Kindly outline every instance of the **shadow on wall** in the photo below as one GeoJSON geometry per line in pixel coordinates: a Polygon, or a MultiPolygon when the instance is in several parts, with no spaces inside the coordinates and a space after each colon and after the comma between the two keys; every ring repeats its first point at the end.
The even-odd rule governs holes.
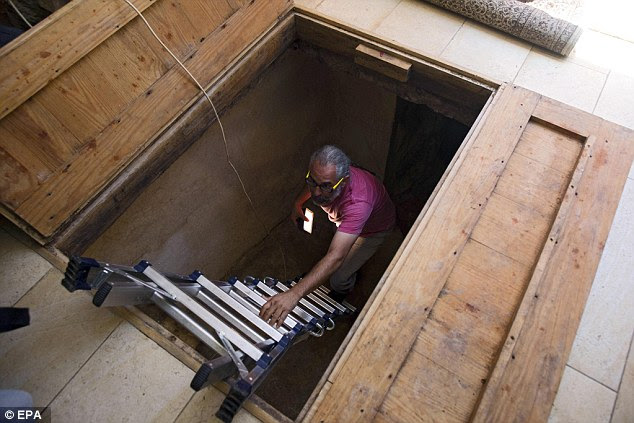
{"type": "Polygon", "coordinates": [[[385,175],[385,184],[397,210],[397,224],[404,235],[408,233],[454,156],[468,132],[470,128],[423,105],[415,104],[399,98],[397,102],[396,111],[385,175]]]}

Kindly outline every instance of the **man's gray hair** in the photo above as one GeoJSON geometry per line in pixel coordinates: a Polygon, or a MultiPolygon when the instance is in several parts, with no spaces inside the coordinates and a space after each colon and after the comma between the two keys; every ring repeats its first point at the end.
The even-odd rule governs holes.
{"type": "Polygon", "coordinates": [[[316,162],[323,166],[332,165],[336,166],[336,177],[341,178],[348,175],[351,162],[350,158],[338,147],[331,145],[324,145],[312,154],[310,160],[310,165],[316,162]]]}

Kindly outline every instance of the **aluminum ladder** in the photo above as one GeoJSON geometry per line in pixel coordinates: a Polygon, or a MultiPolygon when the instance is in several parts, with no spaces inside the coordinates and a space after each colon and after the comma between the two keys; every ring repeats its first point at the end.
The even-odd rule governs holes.
{"type": "Polygon", "coordinates": [[[114,265],[91,258],[73,256],[69,261],[62,284],[69,291],[90,290],[93,295],[93,304],[99,307],[129,306],[153,303],[216,352],[219,356],[202,364],[189,385],[197,391],[223,379],[230,385],[230,390],[215,416],[226,422],[231,421],[243,403],[255,390],[292,344],[311,336],[322,336],[326,330],[333,329],[337,317],[354,313],[356,308],[345,301],[337,302],[329,296],[329,290],[322,286],[301,299],[279,328],[274,328],[259,317],[259,312],[267,297],[286,291],[301,279],[282,282],[269,276],[262,279],[247,277],[240,280],[234,276],[227,281],[208,280],[199,270],[188,276],[160,272],[145,260],[134,266],[114,265]]]}

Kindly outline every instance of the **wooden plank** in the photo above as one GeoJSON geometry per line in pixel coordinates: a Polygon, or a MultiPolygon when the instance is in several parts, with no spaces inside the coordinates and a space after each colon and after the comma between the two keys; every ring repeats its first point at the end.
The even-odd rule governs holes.
{"type": "Polygon", "coordinates": [[[445,184],[446,190],[437,197],[416,232],[364,319],[357,342],[351,342],[347,349],[351,350],[344,364],[329,378],[333,383],[320,407],[315,411],[314,421],[326,420],[333,415],[347,421],[366,421],[376,414],[392,382],[390,375],[397,374],[430,310],[479,216],[478,210],[485,204],[499,177],[506,161],[510,155],[539,98],[536,94],[514,86],[502,91],[500,100],[476,139],[471,141],[464,160],[459,167],[453,169],[445,184]]]}
{"type": "Polygon", "coordinates": [[[409,62],[360,43],[356,48],[355,63],[373,70],[388,77],[405,83],[409,79],[409,74],[412,64],[409,62]]]}
{"type": "Polygon", "coordinates": [[[499,195],[519,204],[529,207],[545,216],[551,215],[557,210],[565,192],[569,176],[519,154],[513,154],[510,159],[496,190],[499,195]]]}
{"type": "MultiPolygon", "coordinates": [[[[502,254],[527,266],[531,267],[536,261],[547,238],[554,216],[554,212],[551,216],[542,214],[530,207],[513,201],[494,192],[489,201],[485,210],[472,235],[473,239],[502,254]]],[[[566,187],[561,187],[562,192],[566,187]]],[[[516,190],[520,189],[515,185],[516,190]]]]}
{"type": "MultiPolygon", "coordinates": [[[[14,157],[2,147],[0,147],[0,176],[0,198],[3,204],[3,210],[6,206],[17,207],[22,198],[24,198],[36,187],[38,183],[36,175],[37,173],[24,166],[19,160],[14,157]]],[[[0,139],[7,139],[1,127],[0,128],[0,139]]]]}
{"type": "MultiPolygon", "coordinates": [[[[416,351],[412,351],[409,355],[382,406],[377,416],[381,416],[385,421],[394,422],[465,422],[464,416],[471,412],[470,404],[477,400],[470,394],[477,388],[463,378],[416,351]],[[430,380],[441,380],[445,382],[441,385],[430,383],[430,380]]],[[[477,385],[482,385],[478,380],[477,385]]]]}
{"type": "MultiPolygon", "coordinates": [[[[96,0],[83,0],[79,2],[72,2],[48,18],[46,23],[36,26],[28,37],[10,44],[0,50],[0,59],[3,65],[0,69],[0,97],[3,101],[0,111],[0,119],[8,114],[50,82],[137,15],[129,5],[122,1],[115,2],[96,0]]],[[[153,0],[134,0],[134,4],[140,10],[144,10],[154,2],[153,0]]]]}
{"type": "Polygon", "coordinates": [[[478,406],[474,412],[474,421],[543,421],[547,420],[575,335],[625,181],[634,157],[634,132],[607,122],[602,122],[599,131],[587,141],[567,193],[554,224],[547,244],[541,256],[508,337],[478,406]]]}
{"type": "MultiPolygon", "coordinates": [[[[216,120],[206,99],[202,97],[184,114],[141,155],[136,158],[86,209],[74,219],[72,224],[52,242],[55,246],[68,253],[84,251],[138,196],[144,189],[190,146],[216,120]]],[[[271,63],[288,47],[295,37],[293,16],[289,16],[261,39],[242,57],[234,63],[229,71],[219,80],[214,82],[209,94],[220,113],[271,63]]]]}
{"type": "Polygon", "coordinates": [[[20,113],[12,113],[0,122],[0,150],[7,161],[3,166],[7,171],[0,173],[0,200],[7,206],[14,208],[18,207],[38,186],[50,177],[56,169],[62,168],[80,147],[79,141],[39,102],[35,99],[31,99],[21,107],[20,113]]]}
{"type": "Polygon", "coordinates": [[[191,24],[191,35],[197,43],[202,43],[207,35],[211,33],[213,29],[217,26],[216,22],[224,22],[233,13],[242,6],[233,6],[225,0],[217,0],[212,2],[205,0],[190,0],[184,1],[180,0],[178,6],[191,24]]]}
{"type": "Polygon", "coordinates": [[[544,97],[533,113],[534,119],[544,122],[548,125],[552,125],[564,129],[569,132],[575,134],[583,139],[598,131],[600,126],[600,120],[595,116],[589,113],[557,101],[550,98],[544,97]]]}
{"type": "Polygon", "coordinates": [[[515,153],[520,154],[528,158],[566,174],[570,174],[577,160],[582,148],[583,139],[579,137],[538,121],[531,121],[527,126],[525,132],[521,141],[516,148],[515,153]]]}
{"type": "MultiPolygon", "coordinates": [[[[443,290],[440,294],[414,344],[411,349],[429,358],[436,363],[460,376],[468,382],[480,381],[487,377],[491,366],[506,332],[507,328],[504,321],[485,313],[469,300],[464,300],[443,290]]],[[[433,390],[433,385],[442,385],[445,381],[429,379],[429,384],[433,390]]],[[[426,373],[424,368],[413,369],[411,371],[426,373]]],[[[407,376],[402,369],[396,377],[407,376]]],[[[391,391],[388,396],[392,395],[391,391]]]]}
{"type": "MultiPolygon", "coordinates": [[[[92,53],[81,60],[32,98],[39,100],[58,120],[64,123],[65,127],[78,138],[80,146],[94,141],[94,137],[105,128],[128,101],[125,94],[115,90],[108,82],[118,77],[122,70],[118,69],[116,77],[107,74],[108,65],[96,63],[90,58],[94,54],[102,57],[107,51],[99,47],[92,53]]],[[[21,113],[22,106],[13,112],[10,116],[21,113]]]]}
{"type": "Polygon", "coordinates": [[[156,33],[180,60],[184,61],[188,56],[192,54],[199,42],[200,38],[211,32],[206,30],[202,32],[192,24],[183,10],[188,7],[186,2],[179,0],[171,0],[168,2],[161,2],[150,8],[144,14],[144,15],[156,33]]]}
{"type": "Polygon", "coordinates": [[[449,277],[444,290],[464,300],[484,313],[495,318],[510,321],[514,316],[532,272],[532,266],[526,266],[476,241],[472,237],[467,243],[453,271],[449,277]]]}
{"type": "MultiPolygon", "coordinates": [[[[154,139],[160,131],[167,126],[200,96],[196,87],[180,69],[174,68],[149,89],[144,96],[137,98],[121,115],[119,119],[105,129],[95,140],[95,148],[78,156],[63,173],[54,175],[48,180],[16,210],[17,215],[32,225],[34,229],[46,237],[52,235],[60,225],[79,209],[125,165],[154,139]]],[[[290,7],[290,0],[278,0],[274,2],[261,1],[250,3],[231,16],[229,20],[205,39],[196,55],[185,63],[193,74],[198,76],[205,86],[246,47],[271,26],[274,21],[290,7]]]]}

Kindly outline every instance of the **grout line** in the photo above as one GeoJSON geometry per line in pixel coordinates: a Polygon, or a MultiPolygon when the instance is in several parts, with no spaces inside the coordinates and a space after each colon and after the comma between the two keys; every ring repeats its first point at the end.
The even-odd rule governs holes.
{"type": "Polygon", "coordinates": [[[606,385],[602,382],[593,377],[574,367],[569,363],[567,363],[566,366],[574,370],[589,379],[604,387],[612,392],[617,393],[614,389],[606,385]]]}
{"type": "Polygon", "coordinates": [[[122,319],[108,335],[90,355],[84,362],[80,367],[69,379],[53,398],[49,402],[46,407],[51,407],[52,404],[61,393],[70,383],[77,375],[86,365],[90,360],[100,349],[103,345],[122,324],[127,321],[122,319]]]}
{"type": "MultiPolygon", "coordinates": [[[[399,0],[394,7],[377,22],[372,25],[369,29],[370,32],[376,32],[376,31],[381,25],[396,9],[402,2],[403,4],[403,0],[399,0]]],[[[324,0],[322,0],[323,3],[324,0]]]]}
{"type": "Polygon", "coordinates": [[[522,63],[515,74],[515,75],[512,81],[511,81],[514,85],[516,80],[523,67],[526,63],[530,54],[533,50],[533,47],[531,46],[522,63]]]}
{"type": "Polygon", "coordinates": [[[596,115],[596,109],[598,105],[600,99],[605,89],[606,84],[608,79],[611,74],[612,71],[610,69],[607,73],[603,84],[601,90],[592,110],[592,114],[595,115],[596,115]]]}
{"type": "Polygon", "coordinates": [[[618,401],[620,397],[620,393],[621,387],[626,369],[630,358],[632,354],[634,354],[633,346],[634,344],[634,331],[633,331],[628,352],[626,356],[624,365],[620,376],[619,385],[617,389],[617,395],[614,403],[609,421],[612,422],[618,401]]]}
{"type": "Polygon", "coordinates": [[[176,416],[173,421],[173,423],[175,423],[180,417],[183,413],[184,411],[189,405],[192,401],[197,392],[194,392],[186,403],[180,411],[176,416]]]}
{"type": "Polygon", "coordinates": [[[447,48],[451,43],[454,39],[458,33],[463,27],[466,22],[467,19],[465,18],[460,26],[448,42],[443,48],[440,52],[437,57],[440,59],[447,48]]]}
{"type": "Polygon", "coordinates": [[[58,272],[60,272],[53,266],[48,270],[47,270],[45,274],[35,283],[12,305],[14,307],[32,291],[34,290],[37,285],[41,283],[44,278],[50,273],[53,271],[58,272]]]}

